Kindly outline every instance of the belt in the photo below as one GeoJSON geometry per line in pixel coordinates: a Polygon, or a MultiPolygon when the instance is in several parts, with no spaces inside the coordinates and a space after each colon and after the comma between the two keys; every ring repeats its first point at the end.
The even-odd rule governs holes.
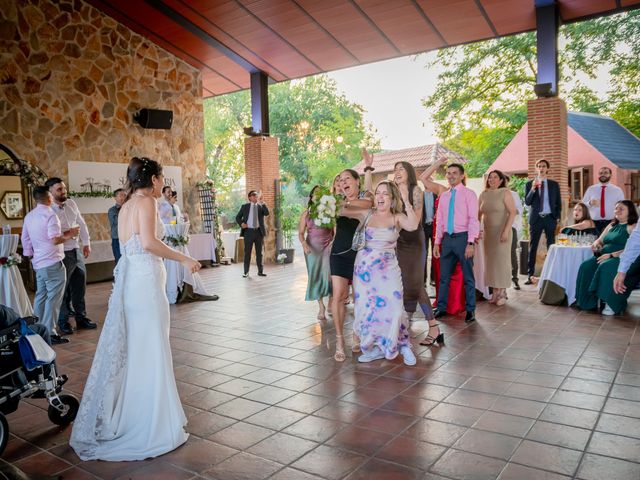
{"type": "Polygon", "coordinates": [[[551,216],[551,213],[539,213],[538,215],[539,217],[544,218],[548,216],[551,216]]]}
{"type": "Polygon", "coordinates": [[[468,237],[468,232],[464,231],[466,232],[459,232],[451,234],[447,232],[444,233],[444,235],[447,235],[451,237],[452,238],[461,237],[459,236],[467,235],[468,237]]]}
{"type": "Polygon", "coordinates": [[[423,224],[428,225],[432,225],[433,223],[433,221],[429,222],[426,222],[423,224]]]}

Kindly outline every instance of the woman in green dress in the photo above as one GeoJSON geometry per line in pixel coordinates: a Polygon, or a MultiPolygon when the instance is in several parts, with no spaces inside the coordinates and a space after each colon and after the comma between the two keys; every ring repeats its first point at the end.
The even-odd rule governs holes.
{"type": "Polygon", "coordinates": [[[627,240],[638,220],[638,214],[634,204],[628,200],[623,200],[616,203],[614,211],[614,219],[605,229],[599,238],[593,243],[592,247],[595,256],[583,262],[580,267],[577,278],[576,291],[576,302],[579,308],[586,310],[595,310],[598,306],[598,301],[601,300],[606,304],[602,313],[606,315],[613,315],[621,312],[626,307],[626,298],[620,295],[616,295],[613,290],[613,280],[616,274],[620,255],[624,249],[627,240]]]}

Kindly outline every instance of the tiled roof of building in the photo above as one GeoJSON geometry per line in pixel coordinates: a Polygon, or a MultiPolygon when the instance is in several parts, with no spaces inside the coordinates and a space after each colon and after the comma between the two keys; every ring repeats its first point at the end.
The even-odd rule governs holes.
{"type": "Polygon", "coordinates": [[[640,139],[634,135],[612,118],[588,113],[568,112],[568,125],[614,164],[623,169],[640,169],[640,139]]]}
{"type": "MultiPolygon", "coordinates": [[[[398,150],[389,150],[380,152],[374,154],[374,166],[377,173],[393,172],[395,163],[399,161],[406,161],[413,165],[416,170],[421,170],[432,164],[436,159],[444,159],[449,163],[467,163],[466,158],[448,149],[441,144],[437,144],[426,145],[410,148],[398,150]]],[[[364,173],[364,162],[362,161],[352,167],[359,173],[364,173]]]]}

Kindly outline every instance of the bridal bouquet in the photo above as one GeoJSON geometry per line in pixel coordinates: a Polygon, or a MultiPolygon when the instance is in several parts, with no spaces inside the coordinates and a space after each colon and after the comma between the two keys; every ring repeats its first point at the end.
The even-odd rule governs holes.
{"type": "Polygon", "coordinates": [[[321,187],[316,189],[313,195],[311,205],[309,209],[310,216],[316,226],[322,228],[332,228],[335,226],[336,222],[338,206],[338,198],[330,192],[328,188],[321,187]]]}
{"type": "Polygon", "coordinates": [[[13,254],[12,254],[7,257],[0,257],[0,266],[6,268],[8,268],[12,266],[20,264],[22,262],[22,258],[19,254],[15,253],[13,254]]]}

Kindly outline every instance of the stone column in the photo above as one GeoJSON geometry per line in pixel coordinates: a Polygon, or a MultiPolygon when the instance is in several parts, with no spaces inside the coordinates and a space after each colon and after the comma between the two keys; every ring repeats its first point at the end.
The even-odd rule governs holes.
{"type": "Polygon", "coordinates": [[[535,165],[539,159],[546,159],[550,164],[549,178],[559,182],[562,200],[562,219],[561,223],[563,226],[567,216],[569,199],[568,176],[567,111],[565,102],[557,97],[546,97],[528,101],[528,175],[530,179],[536,177],[535,165]]]}
{"type": "Polygon", "coordinates": [[[264,263],[273,263],[276,259],[276,254],[275,203],[276,196],[275,182],[280,176],[279,170],[278,139],[274,137],[255,136],[245,138],[245,167],[246,189],[247,194],[250,190],[257,190],[262,191],[264,201],[269,209],[270,214],[266,219],[267,236],[265,242],[264,263]]]}

